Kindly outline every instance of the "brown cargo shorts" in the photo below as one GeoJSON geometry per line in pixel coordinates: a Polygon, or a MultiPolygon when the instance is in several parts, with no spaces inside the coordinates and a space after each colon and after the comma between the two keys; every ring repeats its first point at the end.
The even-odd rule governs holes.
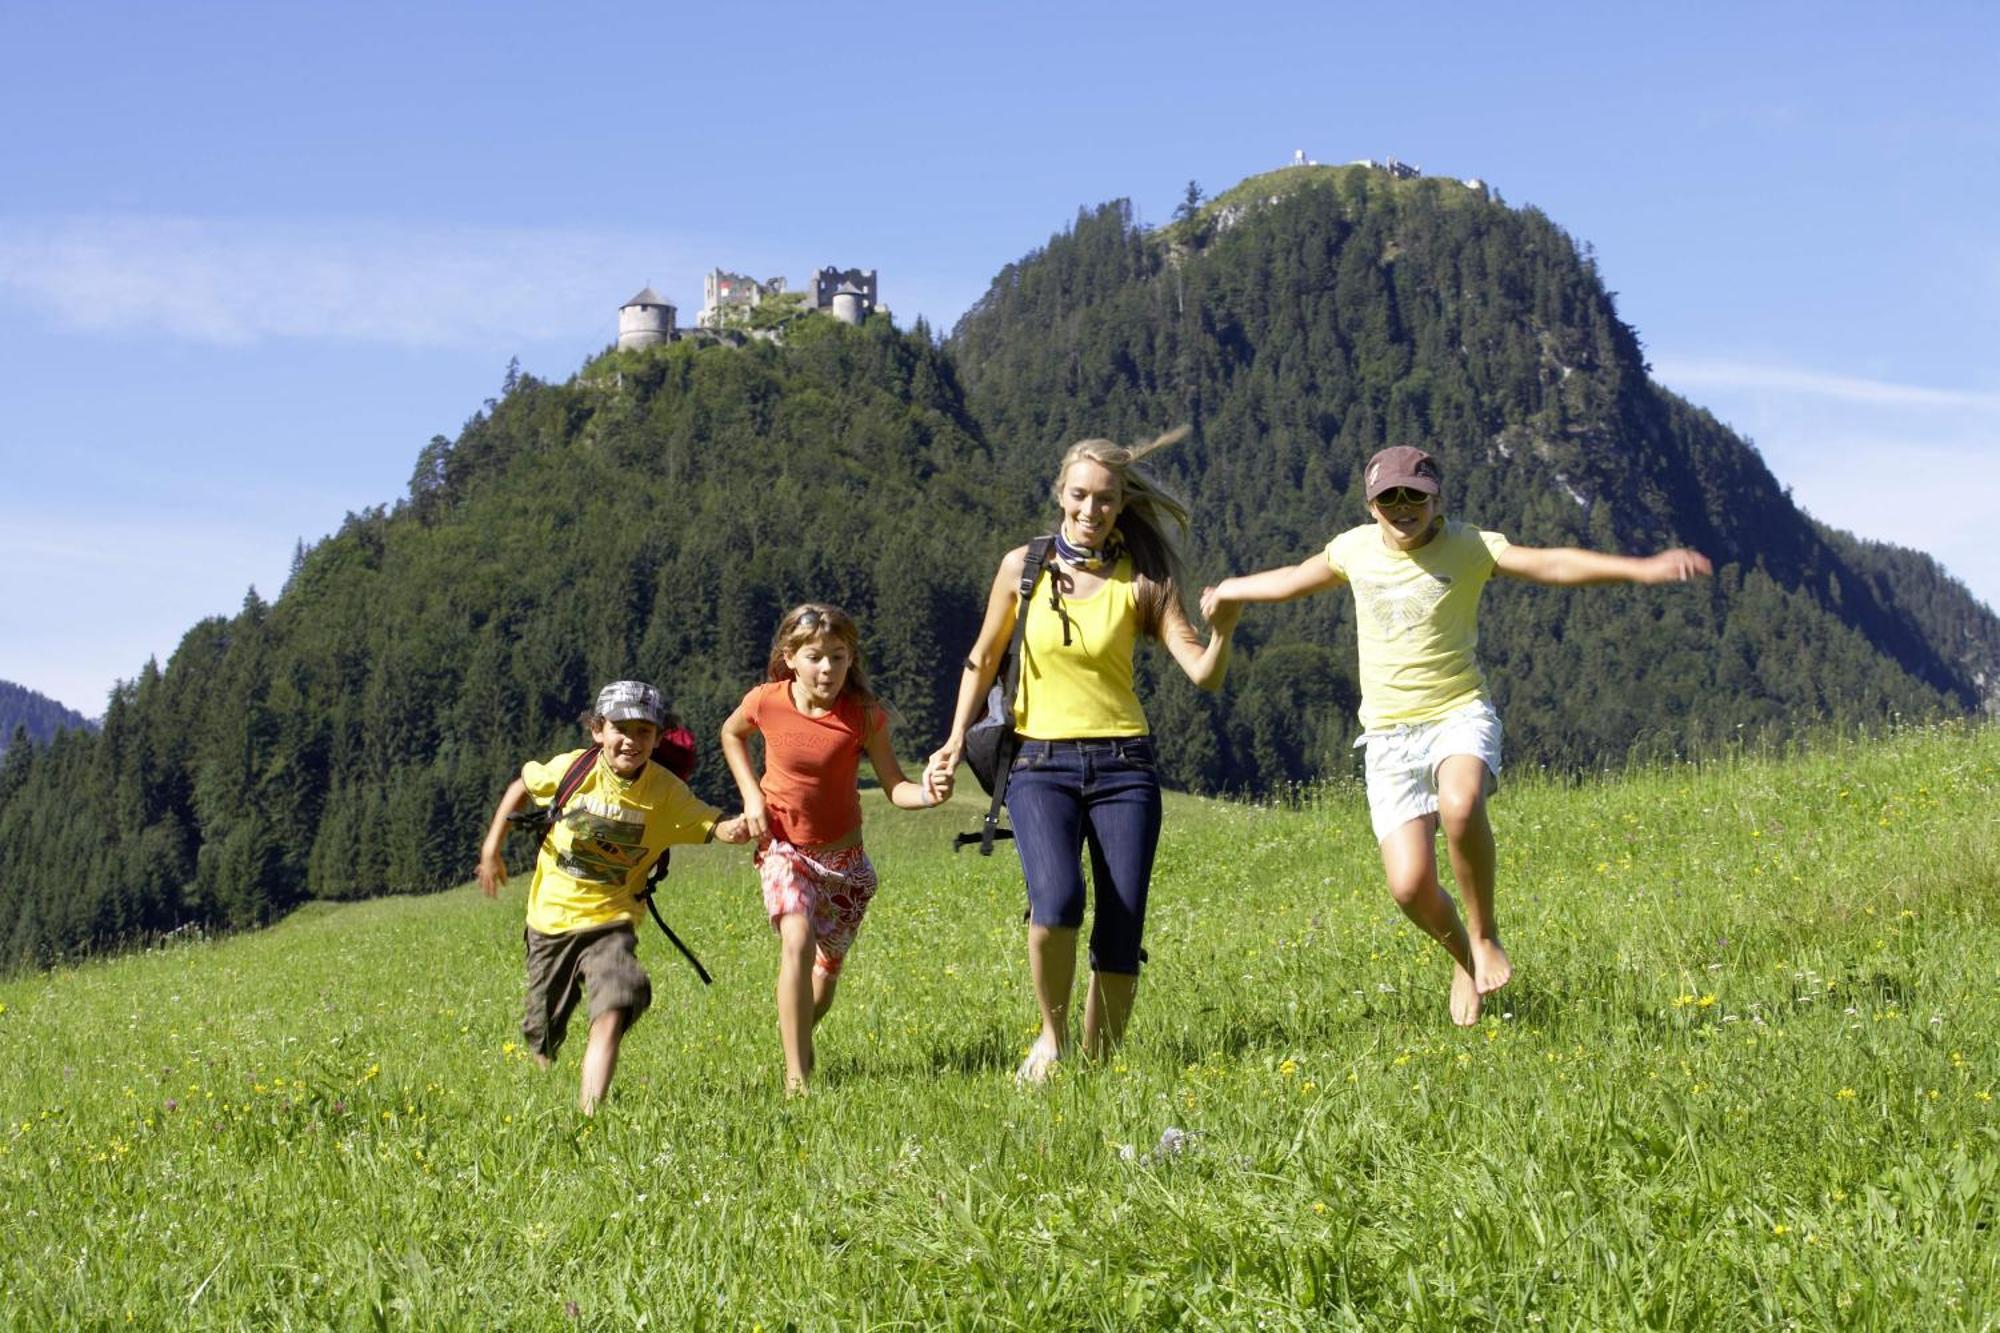
{"type": "Polygon", "coordinates": [[[636,957],[636,930],[627,922],[604,928],[547,935],[524,926],[527,985],[522,1031],[530,1052],[553,1059],[564,1039],[568,1023],[582,993],[588,992],[590,1021],[613,1009],[626,1010],[625,1026],[628,1030],[651,1005],[651,981],[636,957]]]}

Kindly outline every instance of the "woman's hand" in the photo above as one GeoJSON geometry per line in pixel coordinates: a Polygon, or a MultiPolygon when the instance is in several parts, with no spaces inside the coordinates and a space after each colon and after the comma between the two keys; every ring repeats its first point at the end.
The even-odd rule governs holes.
{"type": "Polygon", "coordinates": [[[1202,616],[1212,624],[1219,608],[1227,604],[1229,600],[1224,596],[1223,589],[1229,581],[1225,580],[1223,585],[1211,585],[1203,588],[1200,598],[1200,609],[1202,616]]]}
{"type": "Polygon", "coordinates": [[[948,785],[961,760],[965,741],[961,735],[949,739],[935,751],[926,762],[925,775],[926,785],[933,785],[939,779],[943,779],[948,785]]]}

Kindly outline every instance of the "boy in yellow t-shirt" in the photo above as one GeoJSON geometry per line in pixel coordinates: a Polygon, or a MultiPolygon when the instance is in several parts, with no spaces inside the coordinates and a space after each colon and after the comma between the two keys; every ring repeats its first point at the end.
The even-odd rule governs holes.
{"type": "Polygon", "coordinates": [[[1526,548],[1442,515],[1440,466],[1430,454],[1410,446],[1392,446],[1373,455],[1363,474],[1371,523],[1342,533],[1301,564],[1226,579],[1203,593],[1204,616],[1235,603],[1286,601],[1347,582],[1356,599],[1363,733],[1370,812],[1390,891],[1405,914],[1443,946],[1455,963],[1449,1010],[1456,1024],[1476,1023],[1483,997],[1509,982],[1512,964],[1500,942],[1494,907],[1496,852],[1486,809],[1500,770],[1500,725],[1476,659],[1478,599],[1492,573],[1557,587],[1614,582],[1667,583],[1709,574],[1711,562],[1698,552],[1677,547],[1648,557],[1625,557],[1569,548],[1526,548]],[[1435,836],[1441,825],[1466,908],[1465,924],[1438,880],[1435,836]]]}
{"type": "MultiPolygon", "coordinates": [[[[671,844],[748,840],[741,816],[719,821],[720,811],[696,798],[678,777],[651,761],[663,714],[659,692],[641,681],[617,681],[600,691],[588,726],[599,751],[589,773],[566,803],[541,845],[529,891],[525,932],[528,984],[522,1028],[531,1054],[544,1069],[552,1063],[579,998],[588,993],[590,1029],[580,1079],[579,1106],[592,1114],[608,1090],[623,1035],[651,1004],[651,982],[636,958],[636,925],[642,912],[638,896],[652,863],[671,844]]],[[[501,798],[482,847],[478,876],[483,893],[492,898],[508,878],[501,852],[510,815],[535,802],[549,803],[582,751],[577,749],[542,762],[527,762],[501,798]]]]}

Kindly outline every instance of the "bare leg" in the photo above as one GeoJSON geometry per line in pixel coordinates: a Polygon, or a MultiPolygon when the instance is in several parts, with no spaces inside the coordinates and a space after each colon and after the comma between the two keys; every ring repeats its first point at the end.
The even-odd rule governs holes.
{"type": "Polygon", "coordinates": [[[1092,1058],[1100,1059],[1109,1055],[1122,1041],[1136,992],[1137,975],[1093,971],[1090,975],[1084,1025],[1084,1052],[1092,1058]]]}
{"type": "Polygon", "coordinates": [[[780,958],[776,989],[779,1028],[787,1070],[786,1088],[789,1095],[806,1091],[814,1061],[811,1035],[815,1005],[813,978],[814,935],[809,918],[799,913],[786,913],[779,920],[780,958]]]}
{"type": "Polygon", "coordinates": [[[1446,759],[1438,768],[1439,816],[1446,835],[1451,864],[1464,902],[1475,982],[1481,996],[1502,988],[1512,978],[1511,962],[1500,943],[1494,900],[1497,871],[1497,852],[1486,809],[1485,788],[1488,772],[1483,761],[1473,755],[1456,755],[1446,759]]]}
{"type": "Polygon", "coordinates": [[[1450,995],[1450,1011],[1454,1023],[1469,1027],[1478,1021],[1481,1000],[1472,969],[1473,958],[1467,934],[1452,901],[1438,882],[1434,840],[1436,817],[1426,816],[1406,822],[1381,840],[1380,849],[1389,890],[1403,913],[1445,949],[1456,965],[1450,995]]]}
{"type": "Polygon", "coordinates": [[[626,1022],[626,1010],[610,1009],[591,1022],[588,1044],[582,1065],[578,1108],[586,1115],[592,1115],[607,1093],[617,1062],[619,1048],[626,1022]]]}
{"type": "Polygon", "coordinates": [[[838,980],[837,975],[827,973],[815,967],[812,974],[813,1009],[812,1013],[814,1026],[825,1016],[834,1001],[838,980]]]}
{"type": "Polygon", "coordinates": [[[1078,931],[1074,928],[1029,925],[1028,948],[1031,974],[1043,1029],[1017,1075],[1023,1081],[1038,1082],[1046,1078],[1051,1066],[1068,1051],[1068,1013],[1073,989],[1078,931]]]}

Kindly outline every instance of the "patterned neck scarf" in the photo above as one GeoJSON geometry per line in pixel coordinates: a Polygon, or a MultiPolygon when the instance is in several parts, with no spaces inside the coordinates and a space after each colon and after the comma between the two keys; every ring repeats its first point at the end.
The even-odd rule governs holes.
{"type": "Polygon", "coordinates": [[[1058,525],[1054,538],[1055,549],[1059,558],[1073,569],[1086,572],[1098,572],[1114,564],[1123,552],[1123,540],[1115,528],[1102,547],[1094,549],[1077,547],[1068,541],[1058,525]]]}

